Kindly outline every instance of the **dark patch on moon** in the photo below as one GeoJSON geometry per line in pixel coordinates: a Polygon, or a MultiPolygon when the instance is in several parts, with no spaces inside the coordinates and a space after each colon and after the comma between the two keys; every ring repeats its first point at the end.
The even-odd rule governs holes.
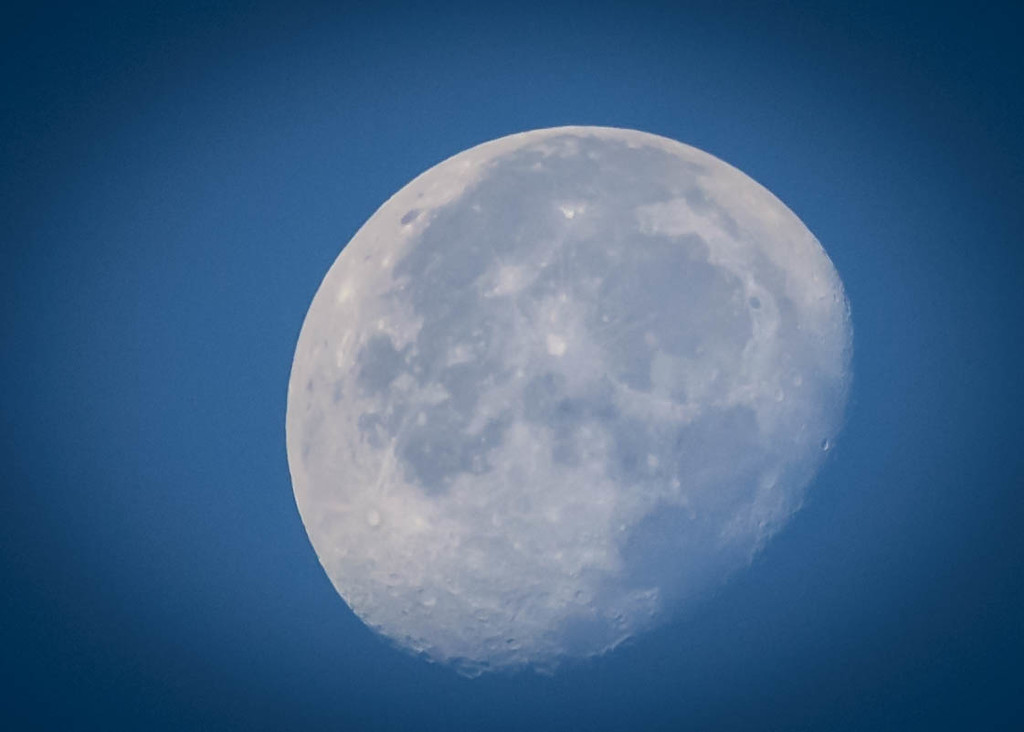
{"type": "Polygon", "coordinates": [[[389,387],[391,383],[403,370],[405,366],[404,356],[395,348],[390,336],[378,334],[371,337],[360,351],[357,358],[358,370],[357,384],[366,392],[373,394],[381,394],[389,387]]]}

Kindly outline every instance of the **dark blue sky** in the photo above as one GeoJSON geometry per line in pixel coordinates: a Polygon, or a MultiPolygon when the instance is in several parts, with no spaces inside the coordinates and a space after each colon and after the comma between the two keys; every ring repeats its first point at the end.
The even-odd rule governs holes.
{"type": "Polygon", "coordinates": [[[1015,729],[1024,713],[1024,522],[1021,377],[1024,60],[1010,3],[784,3],[628,3],[320,4],[32,3],[0,10],[0,235],[3,246],[0,558],[0,725],[3,729],[760,730],[1015,729]],[[845,281],[855,326],[855,384],[846,427],[805,508],[754,564],[694,614],[596,662],[571,667],[552,678],[525,674],[468,680],[395,651],[360,625],[331,588],[306,538],[291,493],[284,443],[286,386],[295,342],[312,294],[342,246],[377,206],[418,173],[460,150],[507,133],[564,123],[635,127],[693,144],[740,168],[777,194],[819,237],[845,281]]]}

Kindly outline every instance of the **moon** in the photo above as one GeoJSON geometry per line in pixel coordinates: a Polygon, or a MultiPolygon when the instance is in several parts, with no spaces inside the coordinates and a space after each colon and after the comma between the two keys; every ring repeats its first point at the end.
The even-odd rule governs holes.
{"type": "Polygon", "coordinates": [[[400,647],[468,674],[527,667],[551,671],[568,659],[596,656],[694,606],[750,560],[799,508],[841,425],[851,375],[852,331],[848,302],[833,264],[815,237],[783,203],[741,171],[694,147],[641,131],[598,127],[560,127],[510,135],[466,150],[422,173],[381,206],[343,249],[317,291],[300,332],[288,387],[286,436],[295,499],[310,540],[332,585],[363,622],[400,647]]]}

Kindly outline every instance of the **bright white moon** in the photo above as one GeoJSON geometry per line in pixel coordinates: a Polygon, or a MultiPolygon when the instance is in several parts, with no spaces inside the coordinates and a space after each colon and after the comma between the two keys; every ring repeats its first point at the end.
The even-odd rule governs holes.
{"type": "Polygon", "coordinates": [[[693,603],[750,559],[796,510],[839,428],[850,378],[851,326],[842,284],[827,254],[794,214],[768,191],[738,170],[695,148],[644,132],[598,127],[563,127],[513,135],[472,148],[428,170],[388,200],[344,248],[317,291],[298,340],[288,391],[287,448],[296,501],[313,546],[336,589],[364,623],[406,648],[468,672],[524,666],[553,669],[564,658],[597,655],[693,603]]]}

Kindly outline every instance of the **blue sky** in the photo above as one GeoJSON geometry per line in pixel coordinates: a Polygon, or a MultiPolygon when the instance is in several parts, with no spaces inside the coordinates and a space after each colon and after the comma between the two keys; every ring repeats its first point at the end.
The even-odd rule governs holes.
{"type": "Polygon", "coordinates": [[[1009,9],[972,4],[790,3],[771,9],[755,3],[360,4],[297,2],[276,4],[31,4],[6,6],[0,19],[0,226],[4,252],[0,437],[5,478],[0,499],[0,724],[6,729],[411,729],[760,730],[1011,729],[1022,713],[1024,563],[1021,435],[1022,192],[1022,56],[1009,9]],[[854,386],[845,428],[803,511],[754,564],[695,613],[606,657],[547,678],[526,674],[468,680],[395,651],[363,627],[336,596],[308,543],[291,494],[283,439],[286,387],[295,340],[315,288],[345,242],[381,203],[422,170],[476,143],[509,133],[566,123],[635,127],[698,146],[743,170],[778,195],[821,240],[845,282],[855,325],[854,386]]]}

